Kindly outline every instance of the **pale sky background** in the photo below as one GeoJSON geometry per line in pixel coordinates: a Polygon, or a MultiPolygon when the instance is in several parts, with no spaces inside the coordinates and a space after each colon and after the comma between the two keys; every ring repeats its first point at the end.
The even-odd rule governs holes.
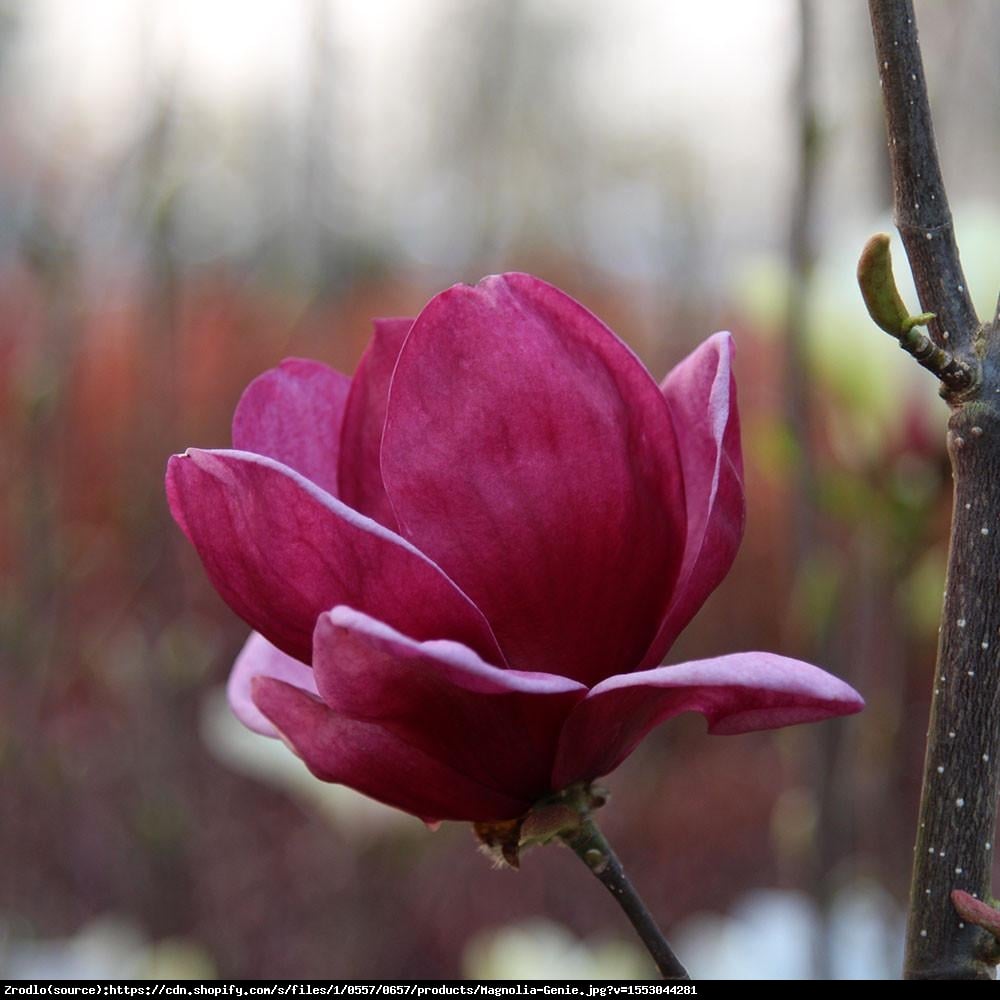
{"type": "MultiPolygon", "coordinates": [[[[309,112],[317,20],[327,17],[331,87],[329,136],[337,151],[338,173],[354,204],[368,205],[367,224],[389,230],[390,238],[413,244],[449,199],[425,161],[440,137],[431,130],[439,105],[466,92],[470,53],[464,45],[463,26],[479,5],[448,0],[374,0],[327,4],[295,0],[91,0],[39,0],[20,9],[25,22],[11,61],[19,97],[7,111],[26,148],[71,172],[107,168],[134,142],[156,90],[170,86],[181,107],[208,120],[194,172],[212,190],[200,200],[254,215],[252,169],[244,170],[250,118],[267,114],[285,126],[286,155],[300,142],[295,129],[309,112]]],[[[509,7],[529,26],[528,58],[559,63],[555,92],[506,91],[515,123],[521,99],[552,102],[536,107],[549,141],[557,144],[572,118],[575,167],[585,174],[596,164],[660,159],[657,170],[670,172],[671,149],[683,148],[685,161],[677,170],[680,188],[711,192],[719,216],[742,221],[749,192],[762,216],[777,220],[789,158],[783,110],[794,52],[794,5],[785,0],[625,1],[612,4],[595,0],[529,0],[509,7]]],[[[606,231],[608,215],[638,225],[650,212],[649,165],[606,185],[585,214],[606,231]]],[[[515,52],[509,75],[517,81],[521,52],[515,52]]],[[[628,257],[629,239],[611,240],[628,257]]],[[[765,242],[776,236],[767,220],[762,233],[765,242]]]]}
{"type": "MultiPolygon", "coordinates": [[[[169,111],[170,139],[154,155],[153,193],[170,197],[178,252],[193,264],[245,260],[269,240],[307,262],[330,233],[354,254],[375,252],[398,265],[469,280],[463,268],[508,268],[525,247],[552,248],[618,278],[709,291],[736,286],[759,257],[784,253],[796,153],[791,109],[799,9],[793,0],[512,0],[502,3],[449,0],[36,0],[8,6],[15,14],[4,61],[7,159],[19,166],[15,215],[33,195],[103,249],[95,255],[120,260],[128,242],[124,191],[149,201],[150,191],[134,179],[162,109],[169,111]]],[[[817,201],[822,247],[847,256],[835,267],[849,276],[858,250],[870,232],[889,226],[881,115],[864,0],[819,4],[816,59],[824,150],[817,201]]],[[[950,5],[918,4],[933,97],[946,111],[937,122],[953,202],[991,193],[1000,77],[984,55],[1000,44],[995,5],[988,0],[955,0],[950,5]]]]}

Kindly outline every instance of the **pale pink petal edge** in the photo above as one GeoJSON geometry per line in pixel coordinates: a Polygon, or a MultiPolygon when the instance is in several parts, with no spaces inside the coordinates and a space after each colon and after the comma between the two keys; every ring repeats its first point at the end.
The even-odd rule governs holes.
{"type": "Polygon", "coordinates": [[[256,706],[251,697],[252,682],[255,677],[270,677],[284,682],[314,695],[318,694],[314,672],[310,667],[284,653],[257,632],[252,632],[239,653],[232,667],[226,687],[227,698],[234,715],[251,730],[265,736],[279,739],[279,734],[273,725],[256,706]]]}

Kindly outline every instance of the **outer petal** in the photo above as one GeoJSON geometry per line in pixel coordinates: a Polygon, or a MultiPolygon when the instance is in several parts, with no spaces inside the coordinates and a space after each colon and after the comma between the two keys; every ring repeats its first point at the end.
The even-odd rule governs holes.
{"type": "Polygon", "coordinates": [[[655,666],[731,567],[742,538],[745,520],[745,499],[738,408],[731,364],[735,349],[729,333],[718,333],[707,340],[669,373],[662,386],[681,446],[687,516],[687,539],[682,567],[673,596],[657,635],[643,660],[642,668],[655,666]]]}
{"type": "Polygon", "coordinates": [[[269,458],[241,452],[189,450],[184,456],[173,456],[168,464],[167,491],[172,513],[198,551],[213,584],[232,609],[285,653],[310,663],[313,629],[320,614],[337,604],[348,602],[421,639],[449,636],[458,639],[497,662],[504,663],[483,615],[440,569],[401,537],[349,508],[289,468],[269,458]]]}
{"type": "Polygon", "coordinates": [[[414,322],[393,374],[382,446],[382,476],[402,532],[436,561],[484,611],[512,665],[569,675],[588,684],[638,665],[656,632],[678,571],[684,543],[685,513],[679,462],[669,410],[657,386],[632,352],[591,313],[552,286],[524,274],[487,278],[476,287],[456,286],[433,299],[414,322]]]}
{"type": "Polygon", "coordinates": [[[253,682],[253,700],[259,709],[273,724],[286,743],[299,755],[313,774],[324,781],[340,783],[387,804],[423,818],[481,821],[515,818],[532,804],[510,798],[473,780],[409,744],[377,724],[343,717],[303,690],[273,678],[261,677],[253,682]]]}
{"type": "Polygon", "coordinates": [[[362,357],[353,380],[345,411],[341,441],[339,478],[342,498],[351,506],[394,530],[397,526],[395,516],[386,496],[382,481],[379,457],[390,381],[400,350],[413,322],[411,318],[375,319],[373,339],[362,357]]]}
{"type": "Polygon", "coordinates": [[[510,796],[532,802],[552,790],[549,784],[559,736],[565,717],[588,692],[584,685],[556,675],[522,672],[489,666],[466,646],[450,641],[415,642],[380,622],[347,607],[339,607],[319,618],[314,639],[314,663],[320,696],[336,713],[373,722],[471,779],[510,796]]]}
{"type": "Polygon", "coordinates": [[[227,695],[230,706],[238,719],[251,730],[269,737],[278,737],[278,732],[254,704],[251,695],[252,681],[257,677],[271,677],[292,685],[314,695],[318,694],[313,670],[301,662],[280,651],[257,632],[252,632],[232,667],[227,685],[227,695]]]}
{"type": "Polygon", "coordinates": [[[233,449],[261,454],[275,459],[292,468],[331,494],[338,495],[337,474],[341,427],[351,379],[319,362],[296,358],[282,360],[279,367],[266,371],[249,384],[237,405],[232,424],[233,449]]]}
{"type": "Polygon", "coordinates": [[[553,778],[556,787],[607,774],[624,760],[654,726],[685,711],[698,711],[707,717],[711,734],[731,734],[821,720],[860,711],[864,701],[849,685],[813,665],[769,653],[756,652],[735,654],[644,671],[612,678],[593,688],[566,721],[553,778]]]}

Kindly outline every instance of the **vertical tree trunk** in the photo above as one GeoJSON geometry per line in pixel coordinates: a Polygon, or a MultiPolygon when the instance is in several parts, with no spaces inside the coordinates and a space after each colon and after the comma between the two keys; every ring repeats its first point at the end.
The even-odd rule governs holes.
{"type": "Polygon", "coordinates": [[[904,975],[908,978],[992,978],[996,944],[990,933],[959,918],[950,899],[951,890],[962,889],[981,899],[989,899],[1000,758],[1000,478],[1000,373],[997,324],[980,327],[963,276],[937,157],[911,0],[868,0],[886,112],[896,220],[911,266],[923,310],[936,314],[929,331],[934,345],[943,353],[937,372],[951,410],[948,438],[955,488],[949,562],[933,695],[911,893],[904,975]],[[956,378],[955,361],[964,365],[965,376],[956,378]]]}
{"type": "Polygon", "coordinates": [[[992,400],[957,405],[949,423],[948,443],[954,472],[954,506],[948,572],[927,747],[922,800],[913,875],[905,973],[908,978],[988,978],[994,972],[986,954],[990,936],[979,928],[962,922],[948,898],[952,889],[963,889],[981,899],[989,899],[998,785],[1000,694],[1000,518],[1000,412],[992,400]]]}

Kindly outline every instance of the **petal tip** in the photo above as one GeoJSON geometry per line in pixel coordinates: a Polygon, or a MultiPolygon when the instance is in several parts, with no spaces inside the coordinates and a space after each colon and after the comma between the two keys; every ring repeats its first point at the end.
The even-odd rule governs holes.
{"type": "Polygon", "coordinates": [[[710,340],[720,344],[724,344],[728,350],[730,359],[734,358],[736,351],[736,343],[733,334],[728,330],[721,330],[710,336],[710,340]]]}
{"type": "Polygon", "coordinates": [[[204,464],[203,456],[207,455],[210,450],[194,447],[188,447],[182,453],[171,455],[167,465],[173,464],[175,468],[179,466],[182,461],[187,460],[196,465],[203,466],[204,464]]]}
{"type": "Polygon", "coordinates": [[[719,330],[709,336],[693,349],[692,355],[700,350],[712,349],[718,354],[720,367],[724,365],[730,366],[736,355],[736,341],[730,330],[719,330]]]}
{"type": "Polygon", "coordinates": [[[358,621],[359,617],[364,620],[371,620],[369,617],[346,604],[338,604],[324,613],[321,617],[326,619],[331,624],[341,628],[350,626],[354,624],[358,621]]]}

